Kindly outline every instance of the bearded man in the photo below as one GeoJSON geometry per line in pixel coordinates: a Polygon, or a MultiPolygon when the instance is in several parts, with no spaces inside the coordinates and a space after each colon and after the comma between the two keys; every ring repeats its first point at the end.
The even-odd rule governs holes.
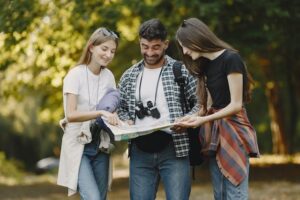
{"type": "MultiPolygon", "coordinates": [[[[173,122],[183,115],[180,97],[180,88],[174,79],[175,79],[172,66],[177,61],[164,53],[168,47],[167,32],[165,26],[157,19],[151,19],[141,24],[139,31],[139,38],[140,48],[143,59],[129,68],[122,76],[119,83],[120,97],[120,106],[118,110],[118,114],[120,119],[130,124],[145,126],[150,126],[164,121],[173,122]]],[[[188,200],[191,188],[190,169],[188,153],[189,151],[189,140],[186,132],[178,130],[163,129],[154,132],[148,135],[138,137],[129,141],[130,169],[130,200],[154,200],[160,180],[162,181],[166,194],[166,199],[175,200],[188,200]]],[[[184,66],[180,69],[186,81],[185,88],[185,96],[188,102],[195,105],[192,109],[189,114],[195,113],[199,110],[197,102],[196,91],[196,79],[190,75],[184,66]]]]}

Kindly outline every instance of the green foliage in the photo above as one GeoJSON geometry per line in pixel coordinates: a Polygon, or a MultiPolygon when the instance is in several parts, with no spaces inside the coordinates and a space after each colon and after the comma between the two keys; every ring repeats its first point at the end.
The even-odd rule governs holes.
{"type": "Polygon", "coordinates": [[[174,34],[183,19],[191,17],[198,17],[206,23],[222,38],[240,51],[257,83],[252,104],[248,105],[250,117],[257,129],[260,145],[264,152],[270,151],[271,147],[270,120],[267,108],[267,100],[265,96],[265,84],[278,82],[280,91],[285,95],[281,98],[285,109],[287,129],[296,134],[290,137],[299,140],[299,119],[298,115],[299,107],[299,93],[300,83],[298,78],[300,74],[299,61],[296,56],[299,51],[299,10],[300,6],[298,0],[291,0],[287,3],[283,0],[250,1],[240,0],[213,1],[203,0],[191,0],[187,1],[179,0],[170,1],[166,0],[95,0],[85,1],[77,0],[73,1],[59,0],[1,0],[0,15],[0,101],[1,105],[0,116],[0,126],[4,127],[0,132],[1,136],[0,149],[5,149],[9,156],[20,157],[32,166],[37,159],[54,154],[60,146],[61,134],[57,122],[63,116],[62,101],[62,81],[69,69],[75,65],[79,58],[83,47],[90,34],[98,27],[104,26],[117,31],[120,36],[120,44],[115,58],[109,67],[114,72],[117,81],[126,69],[141,58],[138,43],[138,27],[143,21],[154,17],[162,20],[168,28],[171,43],[168,53],[173,56],[177,57],[177,50],[174,43],[174,34]],[[8,143],[13,139],[22,141],[21,150],[9,151],[8,143]],[[32,147],[30,156],[21,153],[30,143],[32,147]],[[266,73],[266,66],[271,70],[266,73]]]}
{"type": "Polygon", "coordinates": [[[1,165],[0,172],[0,177],[10,178],[14,178],[19,179],[24,175],[21,169],[21,166],[20,162],[13,160],[7,160],[5,153],[0,151],[0,167],[1,165]]]}

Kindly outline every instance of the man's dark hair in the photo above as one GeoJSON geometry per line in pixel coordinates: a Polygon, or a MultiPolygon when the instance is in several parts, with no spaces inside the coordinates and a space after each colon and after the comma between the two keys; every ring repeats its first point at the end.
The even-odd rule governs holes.
{"type": "Polygon", "coordinates": [[[167,32],[165,26],[157,19],[151,19],[141,24],[139,31],[139,37],[142,38],[146,39],[150,41],[154,39],[161,39],[162,41],[166,40],[167,36],[167,32]]]}

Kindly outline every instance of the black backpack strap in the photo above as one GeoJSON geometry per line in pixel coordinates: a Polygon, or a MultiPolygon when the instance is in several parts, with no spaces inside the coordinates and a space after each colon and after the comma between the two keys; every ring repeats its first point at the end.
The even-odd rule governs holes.
{"type": "Polygon", "coordinates": [[[182,69],[182,63],[178,61],[176,61],[173,65],[173,73],[175,77],[175,81],[180,87],[180,94],[181,106],[183,114],[187,113],[188,112],[188,108],[186,100],[184,88],[185,84],[185,78],[182,74],[181,67],[182,69]]]}
{"type": "MultiPolygon", "coordinates": [[[[185,83],[185,78],[182,74],[181,67],[182,69],[182,63],[178,61],[176,61],[173,65],[173,73],[175,77],[175,81],[180,87],[180,96],[181,106],[183,114],[185,114],[189,111],[189,107],[188,107],[184,89],[185,83]]],[[[197,142],[198,137],[197,134],[193,133],[196,132],[192,129],[188,129],[188,135],[190,142],[190,150],[189,154],[190,158],[190,163],[192,167],[192,176],[194,181],[195,179],[195,166],[200,164],[201,162],[202,164],[202,158],[197,154],[196,156],[199,156],[199,159],[197,157],[197,164],[193,163],[195,159],[193,154],[195,154],[195,152],[193,151],[200,149],[199,145],[198,147],[199,142],[197,142]],[[201,160],[199,164],[199,160],[200,159],[201,160]]]]}

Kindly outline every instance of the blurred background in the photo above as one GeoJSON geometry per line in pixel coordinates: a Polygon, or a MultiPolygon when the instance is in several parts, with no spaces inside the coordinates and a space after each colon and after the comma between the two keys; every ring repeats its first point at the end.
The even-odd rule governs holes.
{"type": "MultiPolygon", "coordinates": [[[[248,0],[172,0],[73,0],[0,0],[0,199],[66,199],[66,189],[55,186],[57,167],[60,151],[62,133],[57,121],[63,117],[62,94],[63,79],[69,69],[75,65],[88,38],[95,29],[101,26],[107,27],[119,34],[120,44],[115,57],[109,67],[115,75],[117,83],[122,74],[127,68],[141,59],[138,42],[138,28],[142,22],[151,18],[160,18],[169,31],[170,46],[167,53],[174,58],[179,58],[173,36],[183,20],[194,16],[204,21],[219,37],[238,49],[255,81],[252,102],[247,105],[249,117],[256,129],[262,158],[251,160],[253,169],[250,173],[250,199],[297,199],[300,195],[300,74],[300,0],[266,0],[262,1],[248,0]]],[[[126,156],[127,142],[118,142],[116,151],[114,152],[116,177],[115,188],[110,194],[110,199],[128,199],[128,160],[126,156]]],[[[196,170],[200,178],[194,181],[191,199],[213,199],[206,164],[196,170]]],[[[161,189],[157,199],[165,199],[161,189]]]]}

